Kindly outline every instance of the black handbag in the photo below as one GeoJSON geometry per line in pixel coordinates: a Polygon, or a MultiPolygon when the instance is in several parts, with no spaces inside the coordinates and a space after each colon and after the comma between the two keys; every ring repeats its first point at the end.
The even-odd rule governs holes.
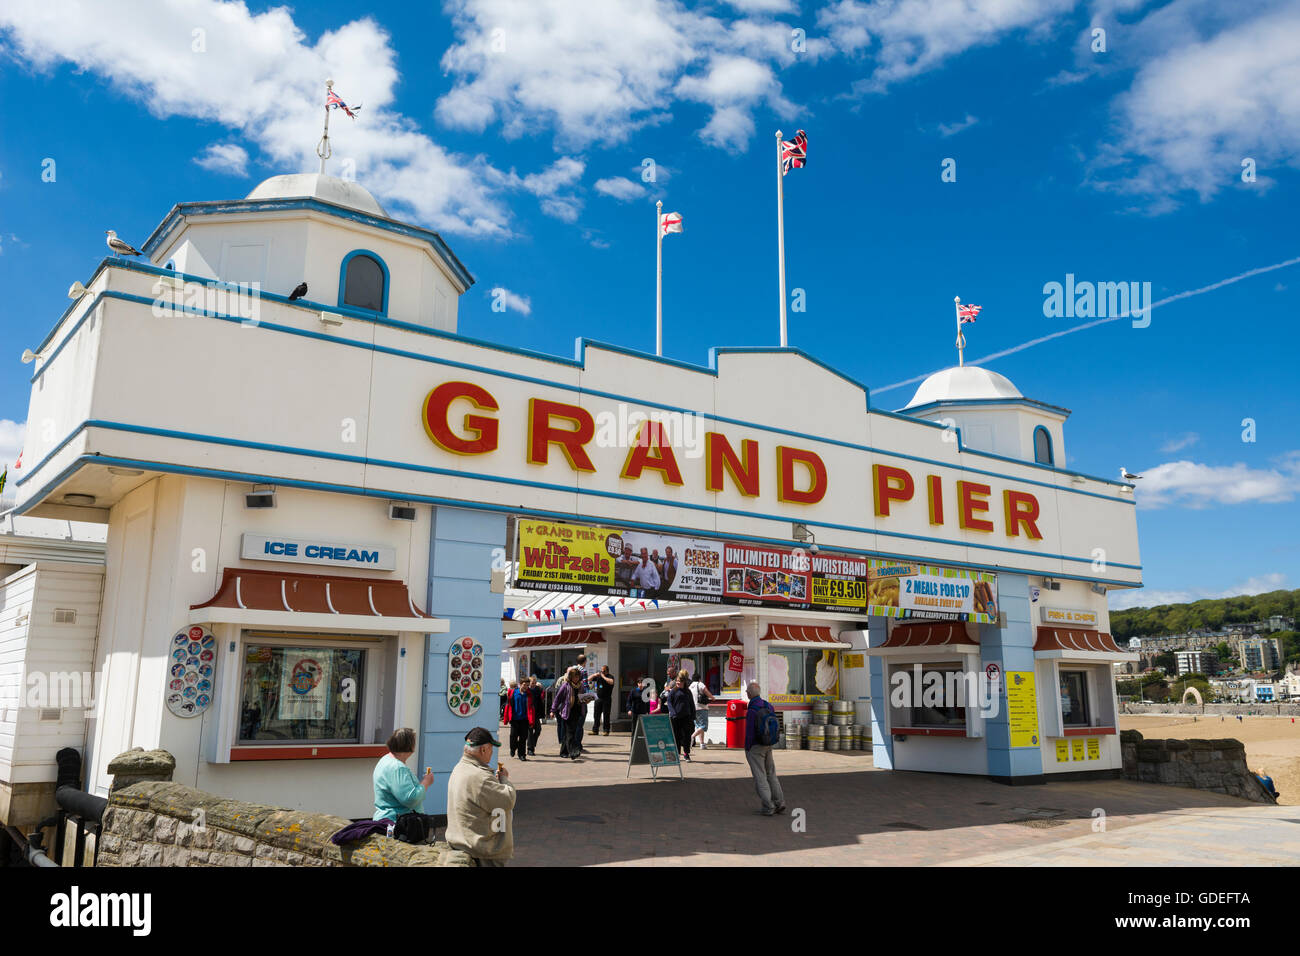
{"type": "Polygon", "coordinates": [[[394,838],[401,842],[412,844],[423,844],[429,841],[434,833],[433,817],[419,812],[412,812],[398,816],[394,830],[394,838]]]}

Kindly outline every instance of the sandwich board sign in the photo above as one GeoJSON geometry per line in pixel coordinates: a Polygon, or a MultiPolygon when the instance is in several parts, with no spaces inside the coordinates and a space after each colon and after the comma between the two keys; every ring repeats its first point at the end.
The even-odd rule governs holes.
{"type": "Polygon", "coordinates": [[[680,778],[684,779],[679,755],[669,716],[665,714],[640,715],[632,737],[627,776],[630,777],[632,765],[649,764],[653,778],[657,779],[657,770],[672,766],[677,766],[680,778]]]}

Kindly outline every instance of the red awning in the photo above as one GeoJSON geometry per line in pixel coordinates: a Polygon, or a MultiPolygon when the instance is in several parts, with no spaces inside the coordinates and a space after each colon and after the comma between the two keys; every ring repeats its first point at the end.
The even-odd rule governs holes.
{"type": "Polygon", "coordinates": [[[209,601],[191,606],[191,610],[212,608],[404,618],[429,618],[433,617],[415,606],[405,583],[400,580],[360,578],[226,567],[218,591],[209,601]]]}
{"type": "Polygon", "coordinates": [[[1083,651],[1117,654],[1128,653],[1119,647],[1111,634],[1105,632],[1077,629],[1068,629],[1039,626],[1034,651],[1083,651]]]}
{"type": "Polygon", "coordinates": [[[768,633],[761,640],[787,641],[814,644],[841,644],[846,643],[836,639],[832,634],[828,626],[802,626],[774,623],[769,625],[768,633]]]}
{"type": "Polygon", "coordinates": [[[910,647],[934,647],[967,644],[978,644],[978,638],[970,636],[962,622],[928,622],[896,625],[882,647],[887,648],[910,647]]]}
{"type": "Polygon", "coordinates": [[[703,630],[702,631],[684,632],[673,636],[673,642],[667,652],[671,653],[682,651],[714,648],[743,649],[735,629],[703,630]]]}
{"type": "Polygon", "coordinates": [[[606,643],[601,631],[594,629],[576,629],[550,635],[523,635],[511,637],[510,650],[583,646],[606,643]]]}

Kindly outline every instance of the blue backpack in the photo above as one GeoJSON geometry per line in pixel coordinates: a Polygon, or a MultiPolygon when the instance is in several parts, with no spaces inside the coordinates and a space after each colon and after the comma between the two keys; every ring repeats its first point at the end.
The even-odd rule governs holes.
{"type": "MultiPolygon", "coordinates": [[[[755,728],[755,743],[766,746],[775,746],[779,741],[781,734],[781,724],[774,710],[768,703],[756,708],[760,713],[755,728]]],[[[751,714],[755,708],[751,708],[751,714]]]]}

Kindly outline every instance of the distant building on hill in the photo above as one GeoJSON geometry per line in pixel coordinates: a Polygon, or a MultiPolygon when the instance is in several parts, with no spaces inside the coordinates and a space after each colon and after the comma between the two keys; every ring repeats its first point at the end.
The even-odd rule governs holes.
{"type": "Polygon", "coordinates": [[[1181,676],[1190,673],[1199,673],[1211,676],[1217,674],[1217,655],[1212,650],[1185,650],[1176,652],[1177,675],[1181,676]]]}

